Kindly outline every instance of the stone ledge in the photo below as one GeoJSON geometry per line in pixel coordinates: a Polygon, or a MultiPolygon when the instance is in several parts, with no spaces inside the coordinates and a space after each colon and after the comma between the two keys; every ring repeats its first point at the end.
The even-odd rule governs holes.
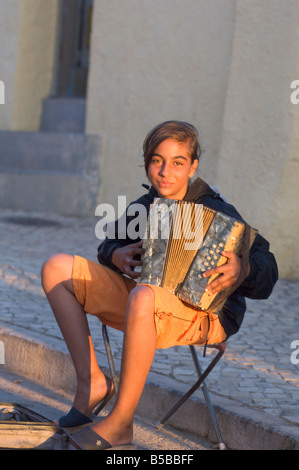
{"type": "MultiPolygon", "coordinates": [[[[75,373],[64,343],[58,339],[29,332],[23,328],[12,329],[0,327],[0,340],[5,344],[5,368],[40,383],[46,387],[64,390],[71,393],[75,392],[76,382],[75,373]]],[[[260,450],[299,449],[299,426],[289,426],[280,419],[264,412],[236,403],[229,399],[211,393],[213,403],[225,444],[228,448],[242,450],[260,450]]],[[[169,425],[201,437],[206,437],[215,442],[215,435],[211,425],[208,411],[203,399],[198,399],[193,396],[177,411],[169,421],[169,425]],[[200,416],[200,419],[195,420],[193,416],[200,416]]],[[[159,420],[181,396],[176,391],[165,388],[165,383],[162,389],[161,384],[146,383],[137,411],[138,415],[150,417],[155,420],[159,420]]]]}
{"type": "Polygon", "coordinates": [[[95,213],[99,188],[99,172],[101,148],[100,136],[74,133],[32,132],[0,131],[0,207],[16,210],[46,212],[52,212],[65,215],[87,216],[95,213]]]}

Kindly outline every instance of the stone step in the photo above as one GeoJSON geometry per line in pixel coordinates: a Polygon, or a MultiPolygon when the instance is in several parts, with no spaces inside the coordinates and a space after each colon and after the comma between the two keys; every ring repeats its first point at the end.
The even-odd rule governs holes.
{"type": "Polygon", "coordinates": [[[82,98],[48,98],[43,101],[43,107],[41,121],[41,131],[50,132],[84,132],[85,128],[86,108],[86,100],[82,98]]]}
{"type": "Polygon", "coordinates": [[[97,202],[99,184],[100,138],[96,135],[87,135],[83,133],[0,131],[0,206],[17,210],[54,212],[65,215],[90,215],[94,213],[97,202]]]}

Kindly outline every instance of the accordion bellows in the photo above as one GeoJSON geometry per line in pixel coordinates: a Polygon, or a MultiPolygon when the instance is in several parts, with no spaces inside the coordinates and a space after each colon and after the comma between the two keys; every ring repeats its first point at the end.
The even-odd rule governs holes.
{"type": "Polygon", "coordinates": [[[144,250],[142,271],[138,284],[147,284],[161,286],[172,292],[185,302],[206,311],[219,311],[230,292],[210,295],[204,290],[219,274],[204,278],[204,272],[215,267],[225,264],[227,260],[220,252],[225,251],[233,252],[242,257],[247,250],[247,263],[250,248],[257,232],[246,224],[226,215],[199,204],[188,202],[157,198],[150,208],[143,245],[144,250]]]}

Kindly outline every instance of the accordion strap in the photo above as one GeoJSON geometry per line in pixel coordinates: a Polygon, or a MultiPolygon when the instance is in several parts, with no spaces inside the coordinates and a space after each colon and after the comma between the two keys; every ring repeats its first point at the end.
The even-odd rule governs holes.
{"type": "Polygon", "coordinates": [[[242,244],[241,261],[241,270],[238,279],[234,285],[229,288],[224,290],[220,293],[212,304],[209,310],[211,310],[215,313],[222,307],[226,300],[243,282],[246,279],[249,261],[249,254],[251,246],[251,227],[247,224],[245,224],[245,227],[242,244]]]}

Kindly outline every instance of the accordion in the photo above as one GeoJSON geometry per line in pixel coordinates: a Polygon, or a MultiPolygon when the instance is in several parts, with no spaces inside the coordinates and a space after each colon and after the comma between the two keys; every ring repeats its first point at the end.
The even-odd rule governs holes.
{"type": "Polygon", "coordinates": [[[138,284],[147,284],[160,286],[169,290],[183,301],[202,310],[217,313],[223,305],[228,296],[238,287],[245,278],[249,259],[249,251],[257,232],[244,222],[239,221],[220,212],[215,211],[205,206],[191,202],[157,198],[150,207],[143,244],[144,253],[141,274],[138,284]],[[205,290],[208,284],[212,282],[219,274],[203,277],[204,272],[226,263],[227,259],[222,255],[222,251],[227,251],[235,253],[241,257],[242,266],[240,275],[236,284],[231,288],[215,294],[209,295],[205,290]]]}

